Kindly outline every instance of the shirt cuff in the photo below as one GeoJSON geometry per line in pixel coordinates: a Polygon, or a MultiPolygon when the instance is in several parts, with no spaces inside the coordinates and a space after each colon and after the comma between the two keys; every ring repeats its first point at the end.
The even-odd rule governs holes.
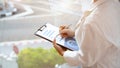
{"type": "Polygon", "coordinates": [[[79,55],[78,51],[65,51],[63,55],[64,58],[67,63],[74,66],[80,65],[80,53],[79,55]]]}

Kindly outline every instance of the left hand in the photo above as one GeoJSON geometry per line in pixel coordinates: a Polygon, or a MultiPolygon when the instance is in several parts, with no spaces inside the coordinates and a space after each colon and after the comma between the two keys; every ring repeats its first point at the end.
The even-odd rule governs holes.
{"type": "Polygon", "coordinates": [[[54,47],[61,56],[63,56],[64,52],[68,49],[66,48],[56,44],[56,39],[54,39],[53,44],[54,47]]]}

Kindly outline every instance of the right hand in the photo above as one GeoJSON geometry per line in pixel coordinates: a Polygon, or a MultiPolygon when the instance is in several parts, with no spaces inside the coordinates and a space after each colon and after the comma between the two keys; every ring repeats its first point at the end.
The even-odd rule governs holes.
{"type": "Polygon", "coordinates": [[[60,26],[59,30],[60,34],[63,38],[70,37],[74,37],[75,33],[75,32],[66,26],[60,26]]]}

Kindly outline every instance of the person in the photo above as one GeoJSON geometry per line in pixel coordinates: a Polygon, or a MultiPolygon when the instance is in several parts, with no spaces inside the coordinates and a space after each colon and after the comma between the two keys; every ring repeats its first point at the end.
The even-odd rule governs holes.
{"type": "MultiPolygon", "coordinates": [[[[75,36],[76,41],[79,46],[79,50],[77,51],[71,51],[58,45],[57,46],[55,39],[53,42],[54,47],[58,52],[66,61],[68,63],[71,65],[79,65],[83,68],[120,68],[120,33],[120,3],[117,2],[119,1],[111,0],[92,0],[91,6],[89,10],[90,11],[86,11],[81,19],[76,26],[75,30],[69,29],[60,29],[60,35],[63,37],[73,37],[75,36]]],[[[67,26],[63,26],[61,27],[65,27],[67,26]]]]}
{"type": "Polygon", "coordinates": [[[16,44],[13,44],[12,49],[12,53],[11,51],[9,58],[10,56],[11,62],[10,66],[11,64],[11,68],[18,68],[19,66],[18,65],[18,61],[17,63],[18,59],[19,49],[16,44]]]}

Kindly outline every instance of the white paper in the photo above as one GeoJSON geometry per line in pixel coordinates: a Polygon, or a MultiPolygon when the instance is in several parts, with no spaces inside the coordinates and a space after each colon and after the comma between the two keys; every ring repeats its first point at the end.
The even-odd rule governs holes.
{"type": "Polygon", "coordinates": [[[59,28],[49,23],[48,23],[44,25],[34,34],[36,35],[46,39],[50,41],[53,41],[56,37],[56,43],[65,47],[72,50],[78,50],[79,49],[77,44],[74,38],[62,38],[59,34],[59,28]]]}

